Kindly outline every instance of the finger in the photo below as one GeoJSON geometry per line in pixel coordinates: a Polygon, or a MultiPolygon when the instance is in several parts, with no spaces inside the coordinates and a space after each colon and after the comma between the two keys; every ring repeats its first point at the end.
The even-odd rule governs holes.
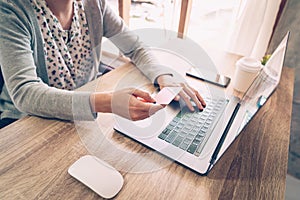
{"type": "Polygon", "coordinates": [[[134,97],[132,97],[130,101],[129,112],[130,120],[135,121],[144,119],[148,117],[147,110],[148,112],[148,108],[147,107],[145,108],[146,103],[143,102],[134,97]]]}
{"type": "Polygon", "coordinates": [[[180,95],[176,95],[174,99],[175,101],[179,101],[180,99],[180,95]]]}
{"type": "Polygon", "coordinates": [[[135,121],[141,120],[145,119],[149,117],[149,114],[145,112],[135,113],[136,112],[132,113],[131,112],[130,119],[130,120],[135,121]]]}
{"type": "Polygon", "coordinates": [[[137,89],[133,91],[132,95],[137,96],[135,97],[139,97],[143,99],[147,102],[155,102],[155,101],[148,92],[143,91],[138,89],[137,89]]]}
{"type": "Polygon", "coordinates": [[[131,111],[138,112],[148,112],[152,105],[156,105],[155,104],[147,102],[145,102],[138,99],[140,98],[134,97],[132,96],[130,99],[130,103],[129,108],[131,111]]]}
{"type": "MultiPolygon", "coordinates": [[[[133,103],[131,109],[139,112],[143,112],[147,113],[152,112],[153,109],[154,113],[153,114],[159,110],[165,107],[166,107],[166,105],[156,104],[149,103],[147,102],[138,101],[133,103]]],[[[137,100],[132,100],[135,101],[137,100]]]]}
{"type": "Polygon", "coordinates": [[[134,121],[141,120],[142,120],[149,117],[154,114],[158,111],[164,108],[164,106],[158,104],[154,104],[148,103],[139,102],[136,106],[130,108],[130,119],[134,121]]]}
{"type": "Polygon", "coordinates": [[[189,109],[189,110],[193,112],[194,110],[195,112],[195,110],[190,100],[190,97],[186,94],[184,90],[182,90],[179,94],[186,104],[186,105],[189,109]]]}
{"type": "Polygon", "coordinates": [[[157,104],[155,104],[151,106],[149,112],[148,111],[149,115],[150,116],[151,116],[157,112],[158,111],[164,108],[165,106],[157,104]]]}
{"type": "Polygon", "coordinates": [[[190,96],[196,105],[200,110],[204,110],[202,109],[204,108],[202,104],[198,98],[198,96],[196,94],[197,91],[191,88],[187,87],[184,88],[184,89],[186,93],[190,96]]]}
{"type": "Polygon", "coordinates": [[[165,106],[157,104],[158,105],[149,104],[151,105],[150,109],[145,112],[140,113],[140,118],[144,119],[149,117],[153,115],[157,112],[165,107],[165,106]]]}
{"type": "Polygon", "coordinates": [[[201,103],[203,107],[206,107],[206,103],[203,98],[197,90],[194,90],[195,93],[197,97],[201,103]]]}

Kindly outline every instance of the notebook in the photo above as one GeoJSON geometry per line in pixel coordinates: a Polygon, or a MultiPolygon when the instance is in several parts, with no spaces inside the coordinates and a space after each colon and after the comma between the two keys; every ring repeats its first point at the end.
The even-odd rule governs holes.
{"type": "Polygon", "coordinates": [[[137,141],[189,168],[201,174],[205,175],[210,171],[226,150],[243,129],[255,115],[273,93],[279,84],[289,36],[288,32],[265,65],[256,77],[241,99],[232,95],[228,97],[216,96],[204,96],[207,106],[202,112],[189,112],[187,108],[175,106],[174,110],[178,112],[176,116],[169,117],[170,113],[163,109],[158,112],[147,119],[135,122],[116,116],[114,128],[117,132],[121,133],[137,141]]]}

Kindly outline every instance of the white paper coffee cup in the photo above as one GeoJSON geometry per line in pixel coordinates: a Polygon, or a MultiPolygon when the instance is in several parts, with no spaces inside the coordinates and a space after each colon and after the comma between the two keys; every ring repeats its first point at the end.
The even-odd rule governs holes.
{"type": "Polygon", "coordinates": [[[247,57],[243,57],[236,62],[236,67],[234,76],[233,85],[234,89],[240,92],[245,92],[249,87],[255,78],[262,67],[262,66],[261,62],[253,58],[247,57]]]}

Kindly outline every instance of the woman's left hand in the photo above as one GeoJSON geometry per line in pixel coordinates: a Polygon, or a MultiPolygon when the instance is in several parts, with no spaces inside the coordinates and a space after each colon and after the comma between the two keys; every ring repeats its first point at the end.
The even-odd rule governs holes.
{"type": "Polygon", "coordinates": [[[159,85],[161,90],[164,87],[182,87],[182,89],[179,94],[173,99],[178,102],[181,97],[185,102],[188,108],[192,111],[194,111],[195,110],[191,102],[191,100],[194,102],[199,109],[199,110],[203,110],[206,105],[205,101],[203,99],[197,90],[196,90],[187,83],[185,81],[181,81],[177,80],[171,75],[161,75],[157,78],[157,82],[159,85]]]}

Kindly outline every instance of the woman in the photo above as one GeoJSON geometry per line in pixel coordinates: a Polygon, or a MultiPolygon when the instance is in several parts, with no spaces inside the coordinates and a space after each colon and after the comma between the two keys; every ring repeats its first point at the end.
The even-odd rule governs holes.
{"type": "Polygon", "coordinates": [[[94,120],[97,112],[113,112],[118,115],[134,120],[140,120],[148,117],[164,106],[153,104],[154,101],[146,91],[127,89],[114,92],[99,93],[95,92],[81,92],[73,90],[94,79],[97,75],[100,60],[101,42],[102,36],[111,39],[120,50],[133,61],[142,72],[151,80],[158,83],[162,87],[180,84],[183,88],[179,95],[186,101],[189,108],[193,110],[190,97],[200,109],[204,109],[205,103],[198,92],[184,83],[178,83],[166,68],[161,67],[142,45],[134,34],[130,33],[120,18],[113,13],[104,0],[0,0],[0,62],[4,83],[0,97],[0,108],[2,121],[17,119],[27,114],[50,118],[55,118],[69,120],[94,120]],[[121,103],[127,101],[129,105],[112,105],[112,98],[119,98],[121,103]],[[140,101],[137,97],[141,97],[149,102],[140,101]]]}

